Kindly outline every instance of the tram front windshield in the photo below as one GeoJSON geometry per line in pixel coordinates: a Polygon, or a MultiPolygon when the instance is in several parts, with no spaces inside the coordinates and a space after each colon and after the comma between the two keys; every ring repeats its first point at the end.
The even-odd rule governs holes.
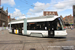
{"type": "Polygon", "coordinates": [[[54,21],[56,21],[56,30],[64,30],[63,25],[61,18],[58,18],[54,21]]]}

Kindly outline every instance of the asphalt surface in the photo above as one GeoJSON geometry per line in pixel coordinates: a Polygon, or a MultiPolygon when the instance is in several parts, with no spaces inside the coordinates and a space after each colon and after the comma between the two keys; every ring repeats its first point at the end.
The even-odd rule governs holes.
{"type": "Polygon", "coordinates": [[[46,38],[35,37],[25,36],[21,35],[11,34],[7,31],[9,30],[6,30],[0,31],[0,50],[75,50],[75,29],[71,30],[72,29],[67,29],[68,34],[66,38],[50,38],[46,37],[46,38]]]}

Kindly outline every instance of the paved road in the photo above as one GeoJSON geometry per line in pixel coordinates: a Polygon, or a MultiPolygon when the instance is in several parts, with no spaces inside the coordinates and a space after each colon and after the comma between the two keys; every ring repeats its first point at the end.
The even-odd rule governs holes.
{"type": "Polygon", "coordinates": [[[67,32],[68,32],[68,36],[65,38],[46,38],[32,37],[25,36],[19,35],[11,34],[7,31],[9,30],[0,31],[0,50],[65,50],[66,49],[71,50],[69,49],[75,50],[75,29],[73,30],[68,29],[67,32]]]}

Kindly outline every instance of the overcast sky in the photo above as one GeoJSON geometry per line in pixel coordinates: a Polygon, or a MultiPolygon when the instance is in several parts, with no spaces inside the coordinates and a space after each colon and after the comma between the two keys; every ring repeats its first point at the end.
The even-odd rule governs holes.
{"type": "Polygon", "coordinates": [[[33,17],[42,16],[43,15],[43,11],[57,11],[59,16],[62,15],[64,17],[71,14],[72,15],[73,15],[73,11],[72,8],[73,10],[72,6],[75,5],[75,0],[1,0],[1,6],[3,6],[5,11],[5,8],[6,10],[8,6],[8,14],[10,14],[12,18],[16,17],[14,18],[19,19],[27,17],[33,17]]]}

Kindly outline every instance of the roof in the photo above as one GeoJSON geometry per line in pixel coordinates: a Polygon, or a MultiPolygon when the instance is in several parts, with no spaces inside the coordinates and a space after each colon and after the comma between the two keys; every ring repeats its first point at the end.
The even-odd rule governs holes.
{"type": "Polygon", "coordinates": [[[62,19],[65,20],[65,17],[62,19]]]}
{"type": "Polygon", "coordinates": [[[53,14],[58,16],[58,15],[57,11],[49,11],[44,11],[44,17],[46,14],[46,12],[48,12],[49,16],[51,14],[52,15],[53,14]],[[50,14],[49,14],[49,13],[50,13],[50,14]]]}
{"type": "Polygon", "coordinates": [[[71,17],[73,18],[73,16],[71,15],[67,15],[69,16],[65,16],[63,19],[71,17]]]}
{"type": "MultiPolygon", "coordinates": [[[[45,21],[49,20],[47,21],[53,21],[54,19],[59,17],[60,16],[49,15],[51,16],[47,16],[35,17],[27,18],[27,21],[28,22],[36,22],[45,21]],[[33,21],[33,19],[34,19],[34,20],[33,21]]],[[[11,21],[11,24],[22,23],[24,22],[24,19],[26,19],[26,18],[23,19],[15,20],[11,21]]],[[[10,25],[10,22],[9,23],[10,25]]]]}
{"type": "Polygon", "coordinates": [[[43,18],[41,19],[46,18],[50,18],[59,17],[54,15],[48,15],[50,16],[45,16],[33,17],[27,18],[27,20],[34,19],[40,19],[43,18]]]}

